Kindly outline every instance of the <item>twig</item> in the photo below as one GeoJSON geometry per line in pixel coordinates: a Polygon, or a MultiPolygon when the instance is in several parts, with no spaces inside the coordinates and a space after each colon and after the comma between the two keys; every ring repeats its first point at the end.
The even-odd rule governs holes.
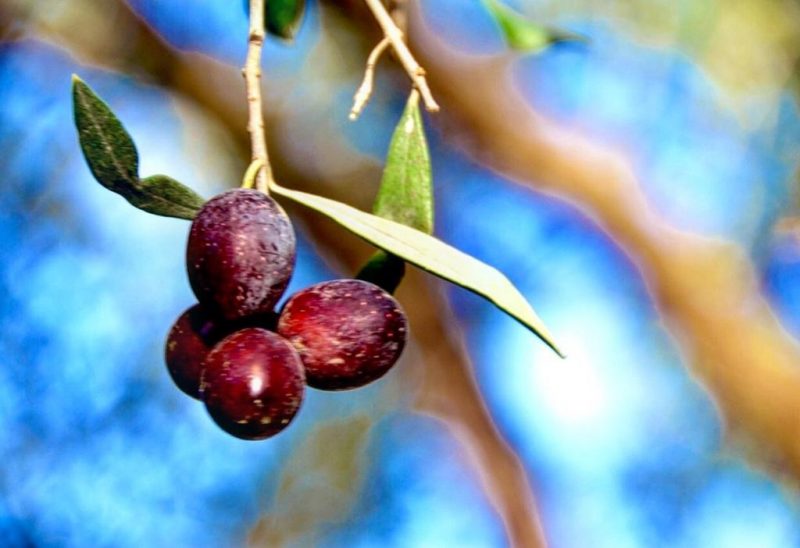
{"type": "Polygon", "coordinates": [[[249,21],[250,19],[248,52],[243,74],[246,82],[248,107],[248,130],[251,140],[251,160],[255,162],[259,161],[263,162],[263,167],[258,172],[255,185],[258,190],[268,194],[269,183],[273,180],[271,167],[268,156],[262,107],[261,78],[261,61],[262,49],[265,37],[265,27],[264,18],[265,0],[250,0],[249,21]]]}
{"type": "Polygon", "coordinates": [[[416,60],[404,42],[404,35],[385,8],[380,0],[365,0],[383,31],[385,36],[390,42],[401,63],[412,81],[421,94],[427,110],[431,112],[438,112],[440,108],[434,99],[425,78],[425,71],[416,60]]]}
{"type": "Polygon", "coordinates": [[[382,54],[390,44],[390,40],[385,36],[375,47],[370,54],[367,60],[365,73],[362,83],[354,96],[354,103],[349,116],[350,120],[356,120],[369,100],[373,90],[375,68],[379,59],[382,54]]]}
{"type": "Polygon", "coordinates": [[[252,161],[245,174],[242,181],[241,188],[246,189],[253,189],[255,186],[255,179],[257,175],[261,172],[264,165],[263,159],[258,159],[253,161],[252,161]]]}

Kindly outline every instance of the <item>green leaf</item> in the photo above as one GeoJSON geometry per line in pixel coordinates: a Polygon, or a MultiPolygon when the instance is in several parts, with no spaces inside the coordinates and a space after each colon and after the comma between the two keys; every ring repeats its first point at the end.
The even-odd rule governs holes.
{"type": "Polygon", "coordinates": [[[165,175],[155,175],[140,181],[139,192],[127,197],[131,204],[143,210],[153,214],[192,220],[206,201],[191,189],[177,181],[165,175]]]}
{"type": "Polygon", "coordinates": [[[164,175],[156,175],[140,181],[138,173],[138,154],[132,138],[107,104],[95,94],[93,90],[77,76],[73,76],[73,96],[75,121],[82,150],[91,171],[100,184],[124,197],[133,205],[152,214],[192,220],[205,201],[191,189],[164,175]]]}
{"type": "Polygon", "coordinates": [[[482,296],[516,319],[542,339],[546,344],[563,357],[548,331],[533,309],[524,297],[501,272],[423,232],[390,220],[366,213],[336,201],[306,193],[287,189],[272,183],[271,188],[275,194],[286,197],[321,213],[372,244],[420,268],[482,296]]]}
{"type": "Polygon", "coordinates": [[[431,164],[419,104],[419,95],[415,91],[410,97],[392,137],[380,187],[373,211],[377,215],[410,226],[428,234],[433,232],[433,202],[431,164]]]}
{"type": "Polygon", "coordinates": [[[267,0],[265,22],[267,31],[279,37],[289,40],[293,39],[301,23],[305,9],[305,0],[267,0]]]}
{"type": "Polygon", "coordinates": [[[121,193],[138,181],[138,153],[131,137],[106,103],[96,95],[90,87],[77,76],[73,76],[73,95],[75,123],[78,130],[80,145],[92,173],[101,184],[110,190],[121,193]]]}
{"type": "Polygon", "coordinates": [[[305,0],[267,0],[266,7],[265,22],[267,31],[279,37],[289,40],[293,39],[301,23],[305,8],[305,0]]]}
{"type": "MultiPolygon", "coordinates": [[[[269,33],[284,39],[289,40],[293,39],[302,21],[305,9],[305,0],[267,0],[265,8],[265,16],[264,20],[266,29],[269,33]]],[[[250,11],[250,0],[241,0],[245,11],[248,15],[250,11]]]]}
{"type": "Polygon", "coordinates": [[[585,37],[565,31],[545,27],[531,21],[507,6],[499,0],[483,0],[484,5],[499,25],[506,42],[511,49],[528,52],[536,53],[543,50],[553,43],[568,41],[586,41],[585,37]]]}
{"type": "MultiPolygon", "coordinates": [[[[433,200],[431,167],[428,149],[419,103],[419,94],[415,91],[410,96],[400,120],[395,129],[390,145],[380,187],[373,209],[373,214],[410,226],[428,234],[433,232],[433,200]]],[[[406,272],[404,260],[383,251],[377,251],[358,274],[357,278],[372,282],[393,294],[406,272]]]]}

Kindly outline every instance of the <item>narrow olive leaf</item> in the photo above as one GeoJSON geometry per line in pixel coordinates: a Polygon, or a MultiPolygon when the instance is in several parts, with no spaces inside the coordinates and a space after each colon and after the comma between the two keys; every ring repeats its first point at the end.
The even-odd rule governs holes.
{"type": "Polygon", "coordinates": [[[153,214],[191,220],[205,201],[188,187],[164,175],[156,175],[140,181],[138,173],[138,154],[132,138],[107,104],[95,94],[93,90],[77,76],[73,76],[74,115],[81,148],[91,171],[100,184],[108,189],[121,195],[138,208],[153,214]]]}
{"type": "MultiPolygon", "coordinates": [[[[417,91],[412,91],[400,120],[395,129],[390,145],[380,187],[373,209],[373,214],[410,226],[428,234],[433,232],[433,199],[431,166],[427,143],[424,132],[424,127],[419,107],[419,95],[417,91]]],[[[403,260],[383,251],[377,251],[358,274],[357,278],[374,283],[390,293],[394,292],[404,276],[405,264],[403,260]]]]}
{"type": "Polygon", "coordinates": [[[281,38],[288,40],[293,39],[302,21],[305,9],[305,0],[268,0],[266,4],[265,24],[268,32],[281,38]]]}
{"type": "Polygon", "coordinates": [[[380,187],[373,209],[374,214],[412,227],[431,235],[433,229],[433,202],[431,164],[419,104],[419,96],[417,92],[412,92],[401,118],[395,129],[390,145],[380,187]]]}
{"type": "Polygon", "coordinates": [[[92,173],[101,184],[110,190],[125,195],[126,189],[136,185],[138,180],[138,153],[131,137],[106,103],[96,95],[90,87],[78,77],[73,74],[73,95],[75,123],[78,131],[81,148],[92,173]]]}
{"type": "Polygon", "coordinates": [[[523,296],[504,275],[497,270],[427,234],[396,222],[363,212],[340,202],[302,192],[290,190],[273,183],[270,187],[275,194],[288,198],[325,215],[350,231],[376,246],[420,268],[482,296],[516,319],[539,337],[559,355],[564,357],[543,323],[523,296]]]}
{"type": "Polygon", "coordinates": [[[585,42],[586,38],[580,35],[557,29],[548,28],[531,21],[507,6],[499,0],[483,0],[484,5],[500,27],[507,45],[512,49],[527,52],[538,53],[554,43],[569,41],[576,41],[585,42]]]}
{"type": "Polygon", "coordinates": [[[131,204],[152,214],[192,220],[206,201],[191,189],[177,181],[165,175],[153,175],[141,181],[137,192],[127,197],[131,204]]]}

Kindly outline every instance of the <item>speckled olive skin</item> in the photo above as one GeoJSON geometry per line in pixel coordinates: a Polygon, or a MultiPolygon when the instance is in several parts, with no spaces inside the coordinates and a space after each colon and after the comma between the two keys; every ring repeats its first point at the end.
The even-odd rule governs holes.
{"type": "Polygon", "coordinates": [[[383,376],[398,359],[405,345],[408,329],[406,316],[399,304],[392,296],[377,286],[361,280],[335,280],[314,285],[293,295],[286,303],[278,319],[278,333],[290,341],[297,350],[304,364],[308,385],[319,389],[342,390],[360,387],[383,376]]]}
{"type": "Polygon", "coordinates": [[[169,332],[165,348],[165,360],[169,374],[178,388],[191,397],[199,399],[200,382],[204,359],[214,346],[227,335],[245,327],[260,327],[275,330],[278,315],[271,311],[269,314],[250,317],[233,322],[225,322],[214,317],[198,303],[184,312],[175,322],[169,332]]]}
{"type": "Polygon", "coordinates": [[[199,399],[200,380],[203,362],[213,346],[221,339],[221,326],[216,322],[204,311],[200,305],[194,305],[183,313],[173,325],[168,335],[165,350],[165,360],[170,376],[179,389],[191,397],[199,399]]]}
{"type": "Polygon", "coordinates": [[[272,332],[259,328],[245,328],[228,336],[215,346],[205,359],[201,387],[201,396],[211,417],[226,432],[241,439],[254,440],[267,438],[283,430],[295,416],[303,399],[305,387],[305,376],[300,358],[289,342],[272,332]]]}
{"type": "Polygon", "coordinates": [[[281,207],[270,197],[259,191],[247,189],[234,189],[219,195],[207,202],[199,212],[192,224],[187,247],[187,268],[190,284],[200,303],[227,321],[270,312],[283,293],[290,279],[295,263],[295,235],[289,219],[281,207]]]}

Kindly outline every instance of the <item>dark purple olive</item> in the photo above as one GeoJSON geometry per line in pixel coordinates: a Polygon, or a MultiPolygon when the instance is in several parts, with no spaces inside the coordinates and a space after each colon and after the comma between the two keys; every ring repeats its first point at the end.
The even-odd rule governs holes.
{"type": "Polygon", "coordinates": [[[168,335],[165,351],[165,359],[168,370],[173,381],[183,392],[194,398],[199,399],[200,380],[203,362],[213,346],[222,338],[219,322],[215,322],[199,305],[194,305],[183,313],[173,325],[168,335]]]}
{"type": "Polygon", "coordinates": [[[200,304],[227,321],[270,312],[285,290],[292,274],[295,262],[295,237],[291,222],[281,207],[270,197],[259,191],[246,189],[234,189],[219,195],[208,201],[198,213],[192,224],[187,249],[187,268],[190,284],[200,304]]]}
{"type": "Polygon", "coordinates": [[[261,327],[272,330],[276,327],[277,316],[274,312],[264,315],[254,316],[233,322],[226,322],[212,316],[201,305],[196,304],[184,312],[175,322],[169,332],[165,348],[165,360],[170,376],[179,389],[191,397],[198,399],[203,362],[213,346],[227,335],[245,327],[261,327]]]}
{"type": "Polygon", "coordinates": [[[278,333],[290,341],[299,353],[304,366],[308,385],[319,389],[340,390],[360,387],[383,376],[399,358],[407,339],[407,319],[399,304],[390,294],[373,284],[359,280],[335,280],[314,285],[295,294],[287,301],[278,319],[278,333]]]}
{"type": "Polygon", "coordinates": [[[226,337],[212,349],[205,360],[201,386],[201,396],[211,417],[223,430],[236,437],[248,440],[263,439],[274,435],[284,429],[296,415],[304,396],[305,378],[300,358],[290,343],[275,333],[259,328],[245,328],[226,337]]]}

